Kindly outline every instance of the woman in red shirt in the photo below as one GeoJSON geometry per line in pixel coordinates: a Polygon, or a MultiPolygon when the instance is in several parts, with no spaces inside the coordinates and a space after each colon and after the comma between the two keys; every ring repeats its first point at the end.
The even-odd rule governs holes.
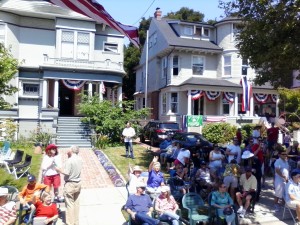
{"type": "Polygon", "coordinates": [[[52,200],[50,193],[44,191],[41,197],[41,201],[35,201],[35,197],[34,200],[34,205],[36,209],[35,218],[41,217],[42,219],[44,216],[45,220],[44,223],[48,225],[52,225],[51,224],[58,219],[58,212],[57,207],[55,203],[52,203],[51,198],[52,200]]]}

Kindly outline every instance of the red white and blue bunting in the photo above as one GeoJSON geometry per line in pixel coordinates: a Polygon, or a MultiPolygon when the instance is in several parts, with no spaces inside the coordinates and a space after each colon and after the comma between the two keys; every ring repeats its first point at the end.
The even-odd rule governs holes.
{"type": "Polygon", "coordinates": [[[275,94],[270,94],[270,98],[275,104],[277,100],[277,98],[278,96],[275,94]]]}
{"type": "Polygon", "coordinates": [[[258,93],[254,93],[253,95],[256,101],[260,103],[266,103],[268,99],[269,95],[267,94],[258,93]]]}
{"type": "Polygon", "coordinates": [[[62,80],[63,84],[68,88],[72,90],[75,90],[76,91],[81,89],[85,83],[85,81],[81,80],[62,80]]]}
{"type": "Polygon", "coordinates": [[[221,92],[217,91],[205,91],[206,96],[209,101],[214,101],[215,100],[220,96],[221,92]]]}
{"type": "Polygon", "coordinates": [[[223,96],[226,101],[227,99],[227,102],[233,103],[234,102],[234,98],[235,96],[234,92],[223,92],[223,96]]]}
{"type": "Polygon", "coordinates": [[[192,90],[191,92],[191,96],[192,100],[196,100],[202,97],[204,93],[202,90],[192,90]]]}

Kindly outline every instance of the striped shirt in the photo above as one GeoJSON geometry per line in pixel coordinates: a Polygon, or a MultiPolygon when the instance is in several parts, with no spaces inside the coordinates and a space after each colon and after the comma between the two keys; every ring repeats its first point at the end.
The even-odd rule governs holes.
{"type": "Polygon", "coordinates": [[[11,201],[8,202],[2,206],[0,206],[0,225],[7,224],[5,223],[11,219],[16,219],[16,212],[17,214],[16,206],[15,202],[11,201]]]}

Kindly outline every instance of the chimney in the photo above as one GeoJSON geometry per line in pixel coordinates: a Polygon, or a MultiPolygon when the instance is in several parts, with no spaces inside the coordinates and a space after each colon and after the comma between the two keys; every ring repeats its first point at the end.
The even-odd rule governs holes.
{"type": "Polygon", "coordinates": [[[157,20],[161,20],[162,11],[161,11],[159,7],[157,8],[156,9],[156,10],[154,14],[154,16],[157,20]]]}

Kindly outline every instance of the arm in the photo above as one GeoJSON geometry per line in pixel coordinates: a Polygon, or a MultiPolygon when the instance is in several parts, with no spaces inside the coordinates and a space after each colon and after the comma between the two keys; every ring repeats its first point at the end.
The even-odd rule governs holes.
{"type": "Polygon", "coordinates": [[[158,156],[154,156],[154,157],[150,164],[149,165],[148,172],[152,171],[153,167],[153,164],[158,161],[158,156]]]}
{"type": "Polygon", "coordinates": [[[288,180],[288,178],[282,174],[282,173],[280,169],[281,168],[275,167],[275,172],[286,181],[288,180]]]}

